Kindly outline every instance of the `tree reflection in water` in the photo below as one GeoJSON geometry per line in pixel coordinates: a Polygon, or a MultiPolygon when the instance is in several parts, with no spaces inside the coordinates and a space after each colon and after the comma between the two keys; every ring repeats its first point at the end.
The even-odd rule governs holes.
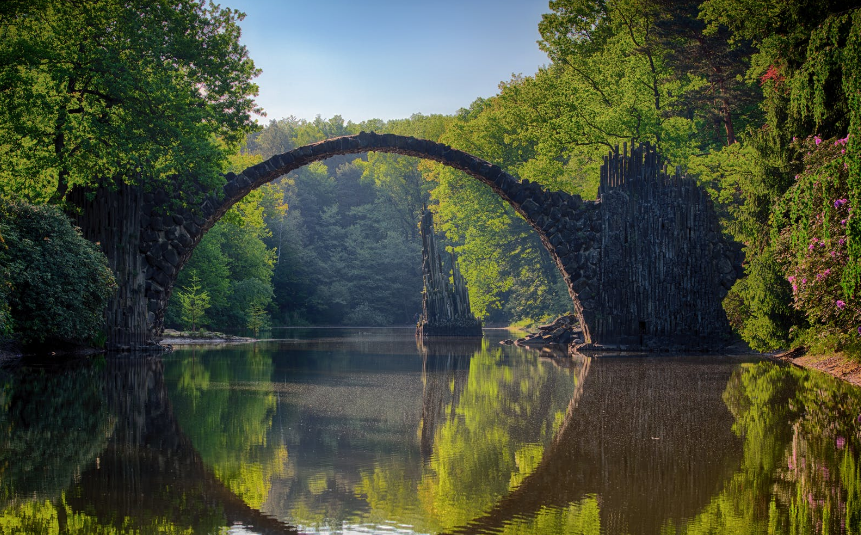
{"type": "Polygon", "coordinates": [[[96,367],[85,363],[70,370],[19,369],[4,375],[3,452],[12,451],[18,458],[4,464],[1,487],[8,499],[0,516],[0,533],[90,534],[95,533],[218,533],[235,522],[254,526],[258,533],[296,533],[292,529],[250,507],[218,479],[204,462],[176,422],[165,387],[163,367],[160,358],[123,357],[97,361],[96,367]],[[44,468],[40,470],[15,470],[16,463],[44,468]],[[39,446],[28,452],[21,448],[29,442],[39,446]],[[68,478],[65,488],[54,483],[68,478]]]}
{"type": "Polygon", "coordinates": [[[742,366],[734,372],[722,396],[735,419],[733,431],[744,440],[744,455],[739,469],[725,486],[695,518],[678,526],[667,524],[666,531],[696,534],[715,533],[783,533],[787,534],[856,533],[861,527],[861,475],[858,464],[861,447],[861,390],[826,375],[767,362],[742,366]]]}
{"type": "Polygon", "coordinates": [[[424,461],[419,472],[407,477],[408,468],[387,461],[375,463],[373,470],[365,471],[356,490],[370,503],[372,519],[396,518],[411,525],[419,531],[440,531],[465,523],[491,507],[520,483],[540,462],[544,452],[564,418],[566,407],[577,385],[576,375],[539,359],[536,353],[503,351],[485,341],[474,349],[472,355],[464,354],[464,346],[442,342],[425,342],[423,346],[423,409],[419,432],[424,461]]]}
{"type": "Polygon", "coordinates": [[[824,376],[764,362],[696,357],[542,359],[537,353],[485,343],[421,345],[417,356],[413,339],[365,338],[203,351],[187,350],[163,358],[108,359],[58,370],[21,366],[0,375],[0,533],[218,533],[234,522],[254,525],[257,533],[291,533],[291,528],[260,513],[259,509],[310,529],[335,530],[350,526],[382,530],[393,523],[419,532],[532,534],[579,533],[853,533],[861,524],[861,396],[858,389],[824,376]]]}

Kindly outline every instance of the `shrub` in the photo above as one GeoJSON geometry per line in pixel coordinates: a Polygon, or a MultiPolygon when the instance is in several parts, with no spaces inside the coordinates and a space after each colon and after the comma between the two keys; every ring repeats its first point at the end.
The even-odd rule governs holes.
{"type": "Polygon", "coordinates": [[[813,137],[796,142],[803,157],[804,169],[796,178],[796,182],[781,199],[775,211],[775,242],[777,246],[777,259],[783,267],[784,277],[791,286],[793,307],[805,315],[817,338],[825,336],[834,341],[832,349],[837,349],[861,335],[861,296],[851,272],[847,271],[850,241],[847,231],[849,221],[854,217],[848,182],[848,162],[845,152],[846,139],[828,140],[813,137]]]}
{"type": "Polygon", "coordinates": [[[52,206],[35,206],[23,202],[0,199],[0,235],[4,239],[0,256],[0,273],[5,276],[0,292],[7,292],[6,313],[0,306],[0,318],[8,312],[12,320],[4,323],[14,339],[26,346],[51,341],[88,342],[99,333],[106,301],[117,287],[105,257],[95,245],[85,239],[60,210],[52,206]]]}

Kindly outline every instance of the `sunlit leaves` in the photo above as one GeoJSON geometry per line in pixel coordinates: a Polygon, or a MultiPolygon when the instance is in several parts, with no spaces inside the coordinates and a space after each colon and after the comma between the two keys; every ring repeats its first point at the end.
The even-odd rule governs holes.
{"type": "Polygon", "coordinates": [[[250,115],[257,110],[252,99],[258,88],[250,81],[258,73],[239,40],[238,12],[203,3],[119,2],[112,0],[78,3],[44,0],[37,2],[6,2],[0,10],[0,151],[5,190],[39,201],[59,198],[73,185],[92,185],[119,178],[128,182],[163,178],[170,175],[191,176],[208,185],[219,183],[221,162],[254,126],[250,115]]]}

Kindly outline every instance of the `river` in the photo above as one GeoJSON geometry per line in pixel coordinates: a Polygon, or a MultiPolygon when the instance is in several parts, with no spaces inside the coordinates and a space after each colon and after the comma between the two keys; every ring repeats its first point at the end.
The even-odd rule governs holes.
{"type": "Polygon", "coordinates": [[[14,363],[0,370],[0,533],[140,534],[233,533],[390,533],[555,534],[858,533],[861,526],[861,391],[832,377],[753,358],[709,355],[549,359],[536,352],[497,343],[507,332],[487,330],[483,341],[417,344],[409,329],[275,329],[281,339],[241,345],[185,348],[162,356],[97,358],[60,365],[14,363]]]}

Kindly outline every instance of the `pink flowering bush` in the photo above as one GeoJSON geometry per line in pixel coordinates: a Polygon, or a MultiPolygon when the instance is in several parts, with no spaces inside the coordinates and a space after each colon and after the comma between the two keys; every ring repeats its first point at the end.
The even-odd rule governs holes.
{"type": "Polygon", "coordinates": [[[839,345],[858,340],[861,330],[861,291],[845,283],[848,252],[847,223],[855,216],[849,194],[845,147],[848,139],[825,140],[814,137],[796,142],[796,147],[803,156],[804,170],[796,176],[796,181],[779,202],[775,213],[773,231],[777,246],[777,260],[785,268],[786,278],[792,288],[792,302],[794,307],[805,315],[810,325],[809,333],[796,333],[796,338],[807,338],[814,333],[821,338],[828,337],[839,345]]]}

